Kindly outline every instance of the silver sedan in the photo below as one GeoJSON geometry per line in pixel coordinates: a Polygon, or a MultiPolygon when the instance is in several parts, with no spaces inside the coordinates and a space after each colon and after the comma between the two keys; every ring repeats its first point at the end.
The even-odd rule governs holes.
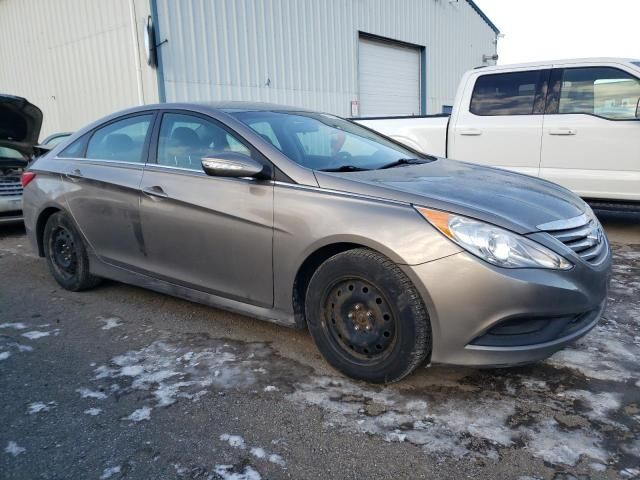
{"type": "Polygon", "coordinates": [[[35,162],[23,176],[25,225],[35,250],[46,259],[53,276],[62,287],[77,291],[96,286],[102,278],[109,278],[286,325],[308,329],[326,361],[347,375],[374,383],[399,380],[425,361],[480,366],[511,365],[539,361],[588,332],[598,321],[605,306],[611,261],[609,244],[590,208],[577,196],[557,185],[524,175],[424,155],[368,129],[332,115],[264,104],[188,104],[151,105],[119,112],[78,131],[35,162]]]}

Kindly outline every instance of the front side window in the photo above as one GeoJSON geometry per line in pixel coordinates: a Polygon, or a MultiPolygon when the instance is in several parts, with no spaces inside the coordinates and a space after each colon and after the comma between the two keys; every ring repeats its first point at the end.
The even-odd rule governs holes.
{"type": "Polygon", "coordinates": [[[431,158],[410,150],[388,140],[374,132],[348,121],[331,115],[308,112],[262,111],[228,111],[234,116],[273,144],[292,160],[305,167],[316,170],[342,169],[347,170],[368,170],[382,167],[402,159],[421,159],[428,162],[431,158]]]}
{"type": "Polygon", "coordinates": [[[481,75],[476,81],[472,95],[470,107],[471,114],[482,116],[527,115],[542,112],[542,100],[537,93],[547,71],[543,70],[481,75]]]}
{"type": "Polygon", "coordinates": [[[139,116],[129,117],[109,124],[96,130],[89,141],[85,157],[88,159],[96,159],[144,163],[143,153],[145,141],[153,115],[141,115],[139,116]]]}
{"type": "Polygon", "coordinates": [[[249,148],[237,138],[215,123],[202,118],[183,114],[167,113],[163,115],[158,142],[157,163],[162,165],[202,171],[201,161],[203,157],[214,156],[218,153],[229,152],[236,152],[247,156],[251,156],[249,148]]]}
{"type": "Polygon", "coordinates": [[[558,113],[565,114],[589,114],[615,120],[630,120],[635,119],[636,108],[640,97],[640,80],[621,70],[608,67],[587,67],[585,68],[568,68],[564,70],[562,77],[558,113]]]}

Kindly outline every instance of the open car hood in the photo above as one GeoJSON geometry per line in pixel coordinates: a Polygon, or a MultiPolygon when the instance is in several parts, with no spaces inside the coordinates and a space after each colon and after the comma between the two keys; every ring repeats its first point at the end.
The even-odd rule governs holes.
{"type": "MultiPolygon", "coordinates": [[[[23,98],[10,95],[0,94],[0,147],[4,147],[19,152],[28,158],[32,156],[39,137],[41,128],[43,115],[40,109],[23,98]]],[[[0,155],[0,162],[4,162],[9,160],[6,154],[8,150],[2,149],[0,152],[4,151],[6,155],[0,155]]]]}

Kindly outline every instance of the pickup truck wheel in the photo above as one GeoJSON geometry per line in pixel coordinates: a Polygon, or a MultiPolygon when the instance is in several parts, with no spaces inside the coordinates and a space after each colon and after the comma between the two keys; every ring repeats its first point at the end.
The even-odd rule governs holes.
{"type": "Polygon", "coordinates": [[[305,310],[308,327],[316,345],[327,361],[335,368],[350,377],[375,383],[390,383],[405,377],[424,361],[431,351],[431,331],[429,319],[421,298],[412,283],[399,267],[382,255],[371,250],[362,248],[347,251],[331,257],[318,268],[311,279],[306,293],[305,310]]]}
{"type": "Polygon", "coordinates": [[[89,261],[87,253],[82,237],[68,217],[64,212],[57,212],[48,219],[43,232],[43,239],[44,251],[50,271],[57,282],[64,288],[71,291],[79,291],[94,287],[100,282],[100,278],[93,276],[89,271],[89,261]]]}

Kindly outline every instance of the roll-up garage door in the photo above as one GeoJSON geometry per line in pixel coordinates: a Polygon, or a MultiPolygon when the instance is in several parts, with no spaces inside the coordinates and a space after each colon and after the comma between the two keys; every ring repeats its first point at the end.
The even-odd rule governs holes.
{"type": "Polygon", "coordinates": [[[360,37],[359,42],[359,84],[360,116],[403,115],[420,114],[421,68],[420,49],[402,44],[360,37]]]}

